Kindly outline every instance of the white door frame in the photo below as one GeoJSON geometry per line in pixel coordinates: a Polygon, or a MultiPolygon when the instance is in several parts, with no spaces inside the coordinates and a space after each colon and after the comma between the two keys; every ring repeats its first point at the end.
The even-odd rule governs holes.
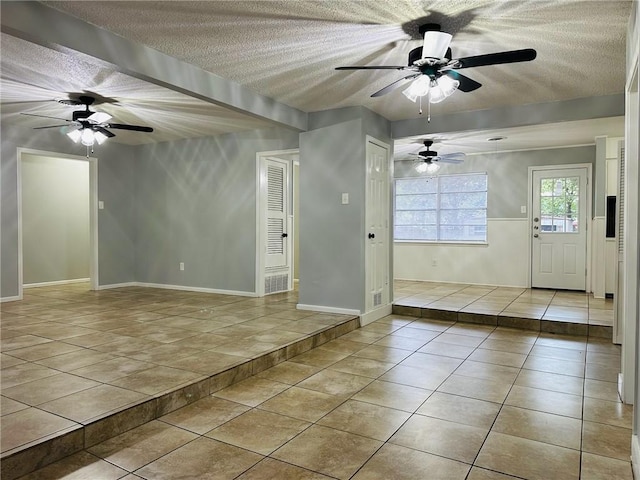
{"type": "Polygon", "coordinates": [[[90,290],[97,290],[99,286],[98,271],[98,206],[97,171],[97,158],[75,155],[18,147],[17,152],[17,202],[18,224],[18,299],[23,299],[23,244],[22,213],[22,169],[23,155],[32,155],[75,160],[89,162],[89,222],[90,226],[89,243],[89,266],[90,290]]]}
{"type": "MultiPolygon", "coordinates": [[[[265,254],[266,242],[265,235],[266,225],[264,225],[263,211],[266,209],[266,171],[263,171],[263,163],[267,158],[272,157],[289,162],[289,166],[292,167],[294,161],[298,160],[299,154],[299,149],[289,149],[285,150],[256,152],[256,243],[255,294],[259,297],[265,296],[265,271],[266,259],[265,254]]],[[[289,211],[287,213],[287,231],[289,234],[287,238],[287,248],[289,273],[288,277],[289,279],[288,290],[293,288],[292,250],[293,240],[293,230],[292,226],[293,218],[290,198],[288,198],[289,211]]],[[[288,178],[286,179],[288,195],[290,196],[292,179],[292,168],[288,168],[288,178]]]]}
{"type": "MultiPolygon", "coordinates": [[[[392,309],[393,293],[393,282],[391,254],[393,250],[392,228],[391,221],[392,189],[393,184],[392,179],[393,171],[391,165],[391,149],[390,145],[371,136],[367,135],[366,140],[365,157],[366,166],[368,166],[368,148],[369,144],[374,144],[386,150],[387,152],[387,203],[379,207],[384,209],[387,234],[386,269],[387,283],[384,289],[382,303],[380,306],[376,307],[371,310],[367,311],[369,290],[368,287],[368,270],[370,261],[369,256],[370,250],[365,246],[365,291],[364,306],[365,310],[360,317],[361,326],[363,326],[387,315],[391,313],[392,309]]],[[[367,218],[368,196],[368,189],[369,181],[367,168],[367,172],[365,196],[365,223],[367,218]]],[[[365,235],[369,232],[364,232],[363,239],[365,245],[368,240],[365,235]]],[[[368,224],[364,226],[368,229],[368,224]]]]}
{"type": "Polygon", "coordinates": [[[587,168],[586,209],[586,217],[587,221],[585,263],[586,268],[585,289],[587,293],[591,293],[591,266],[590,262],[591,254],[592,207],[592,164],[588,163],[581,164],[572,164],[533,166],[528,167],[528,220],[529,224],[528,247],[529,256],[528,265],[528,288],[532,287],[533,263],[533,231],[532,227],[533,203],[533,171],[539,171],[569,169],[578,168],[587,168]]]}

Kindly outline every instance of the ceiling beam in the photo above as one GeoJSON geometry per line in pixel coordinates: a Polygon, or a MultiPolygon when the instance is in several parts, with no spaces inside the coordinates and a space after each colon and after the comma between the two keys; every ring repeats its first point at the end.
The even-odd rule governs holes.
{"type": "Polygon", "coordinates": [[[624,93],[604,96],[574,99],[562,101],[504,107],[439,115],[432,115],[430,124],[423,118],[396,121],[391,123],[392,136],[396,139],[428,134],[481,130],[489,130],[582,120],[622,116],[625,114],[625,102],[624,93]]]}
{"type": "Polygon", "coordinates": [[[95,63],[105,64],[119,72],[262,120],[298,131],[305,131],[307,127],[307,113],[258,94],[237,83],[135,42],[131,41],[37,2],[29,1],[1,2],[0,24],[2,32],[36,44],[81,57],[88,57],[95,63]]]}

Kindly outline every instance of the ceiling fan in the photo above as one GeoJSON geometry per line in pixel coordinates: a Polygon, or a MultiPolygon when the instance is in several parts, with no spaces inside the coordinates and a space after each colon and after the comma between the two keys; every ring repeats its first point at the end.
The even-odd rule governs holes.
{"type": "Polygon", "coordinates": [[[152,127],[115,123],[110,122],[112,116],[105,112],[92,112],[89,107],[94,104],[96,98],[86,95],[82,95],[76,98],[59,100],[59,103],[75,106],[83,105],[85,110],[77,110],[72,113],[72,120],[52,116],[26,113],[22,113],[22,115],[56,119],[68,123],[61,125],[54,125],[39,127],[34,127],[34,129],[42,129],[67,127],[66,133],[75,143],[80,142],[88,147],[94,146],[94,141],[101,145],[106,139],[114,137],[116,135],[107,129],[116,129],[143,132],[154,132],[152,127]]]}
{"type": "Polygon", "coordinates": [[[409,83],[409,88],[403,91],[406,97],[415,102],[419,98],[428,95],[429,103],[437,103],[443,100],[457,89],[467,93],[479,88],[483,85],[457,71],[463,69],[491,65],[531,61],[536,58],[537,52],[533,49],[525,49],[508,51],[465,57],[454,59],[450,47],[452,35],[440,31],[441,27],[437,24],[430,23],[420,26],[419,31],[424,37],[423,46],[415,48],[409,52],[407,65],[397,66],[386,65],[374,66],[347,66],[337,67],[336,70],[399,70],[411,73],[402,78],[373,93],[370,97],[379,97],[409,83]]]}
{"type": "Polygon", "coordinates": [[[434,141],[430,139],[422,140],[422,142],[427,149],[417,152],[411,152],[404,154],[410,157],[417,157],[405,159],[401,158],[398,161],[406,161],[408,160],[420,162],[415,165],[416,171],[420,173],[434,173],[438,171],[440,167],[437,162],[457,164],[463,163],[466,155],[462,152],[454,152],[452,153],[439,155],[437,151],[431,150],[434,141]]]}

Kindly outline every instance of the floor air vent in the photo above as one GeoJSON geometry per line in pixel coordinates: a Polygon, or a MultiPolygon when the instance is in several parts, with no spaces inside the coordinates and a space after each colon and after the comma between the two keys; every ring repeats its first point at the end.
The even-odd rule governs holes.
{"type": "Polygon", "coordinates": [[[277,292],[287,291],[289,281],[288,274],[281,274],[279,275],[272,275],[265,278],[265,294],[269,294],[277,292]]]}

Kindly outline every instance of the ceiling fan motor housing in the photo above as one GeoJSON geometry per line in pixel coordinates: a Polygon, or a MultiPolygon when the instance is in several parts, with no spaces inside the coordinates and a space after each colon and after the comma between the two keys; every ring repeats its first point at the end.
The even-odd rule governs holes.
{"type": "Polygon", "coordinates": [[[72,120],[75,121],[79,121],[87,118],[93,114],[95,112],[92,112],[87,109],[86,111],[76,111],[72,112],[72,120]]]}

